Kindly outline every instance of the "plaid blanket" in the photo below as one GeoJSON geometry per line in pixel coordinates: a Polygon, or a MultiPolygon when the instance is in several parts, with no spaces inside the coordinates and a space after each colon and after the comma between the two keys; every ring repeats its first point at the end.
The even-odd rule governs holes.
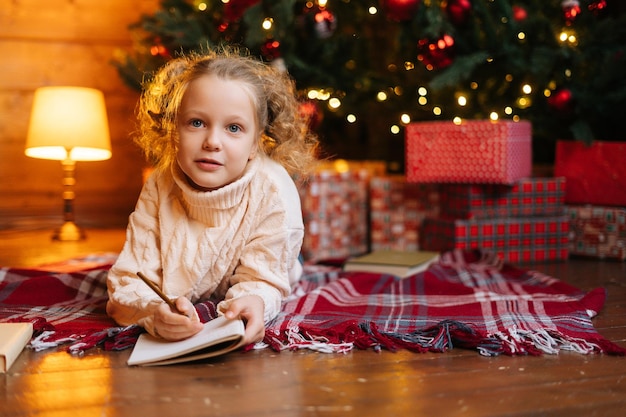
{"type": "Polygon", "coordinates": [[[281,313],[267,328],[265,342],[276,350],[305,348],[330,352],[341,352],[357,347],[363,349],[408,349],[420,352],[431,351],[442,352],[455,347],[476,349],[483,355],[555,354],[562,350],[584,353],[602,352],[624,356],[626,350],[603,338],[593,327],[591,320],[603,306],[606,298],[605,290],[600,288],[585,292],[554,278],[535,271],[527,271],[504,263],[493,254],[478,251],[464,252],[458,250],[442,254],[440,262],[431,266],[427,271],[404,279],[379,274],[335,271],[309,275],[295,294],[284,303],[281,313]]]}
{"type": "MultiPolygon", "coordinates": [[[[291,296],[285,301],[278,317],[267,325],[264,343],[256,345],[277,350],[305,348],[323,352],[344,352],[354,349],[408,349],[418,352],[432,351],[441,352],[457,347],[475,349],[483,355],[555,354],[564,349],[581,353],[603,353],[624,355],[626,350],[603,338],[593,327],[591,319],[603,306],[607,294],[600,288],[584,292],[557,279],[538,272],[523,270],[504,263],[490,253],[453,251],[443,254],[439,263],[433,265],[425,272],[403,279],[387,275],[358,272],[344,272],[335,267],[307,266],[305,275],[291,296]]],[[[135,326],[119,327],[105,315],[106,291],[105,278],[112,259],[104,259],[99,263],[91,260],[88,268],[81,269],[81,263],[56,269],[62,272],[0,268],[0,321],[33,321],[36,333],[29,347],[43,349],[64,345],[69,352],[79,354],[97,345],[109,350],[131,347],[142,329],[135,326]]],[[[204,321],[215,317],[215,302],[206,302],[195,307],[204,321]]]]}
{"type": "Polygon", "coordinates": [[[108,270],[116,259],[116,255],[107,253],[84,257],[31,269],[0,268],[0,322],[33,322],[34,336],[29,345],[34,350],[43,350],[68,344],[67,350],[76,354],[82,354],[85,350],[101,344],[108,350],[124,349],[133,345],[141,330],[133,326],[128,328],[120,327],[106,315],[105,308],[107,300],[106,277],[108,270]]]}

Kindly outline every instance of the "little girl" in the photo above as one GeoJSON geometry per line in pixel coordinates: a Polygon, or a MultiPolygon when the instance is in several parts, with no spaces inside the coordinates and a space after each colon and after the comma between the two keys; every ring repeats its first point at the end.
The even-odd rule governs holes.
{"type": "Polygon", "coordinates": [[[223,300],[218,305],[218,312],[229,318],[241,317],[246,324],[245,343],[262,341],[266,322],[277,315],[282,301],[303,270],[298,258],[304,231],[298,192],[290,174],[303,174],[315,160],[316,139],[307,129],[306,121],[300,116],[293,82],[287,75],[235,50],[226,50],[204,54],[192,54],[174,59],[161,68],[142,94],[138,108],[139,132],[136,141],[155,165],[155,170],[144,186],[134,212],[130,216],[124,248],[108,275],[108,314],[121,325],[138,324],[151,334],[169,340],[181,340],[198,332],[202,326],[193,304],[213,296],[223,300]],[[176,302],[177,314],[136,276],[140,271],[176,302]]]}

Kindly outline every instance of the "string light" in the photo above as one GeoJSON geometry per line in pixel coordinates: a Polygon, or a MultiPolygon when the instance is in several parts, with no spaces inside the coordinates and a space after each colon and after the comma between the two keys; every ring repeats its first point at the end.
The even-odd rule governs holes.
{"type": "Polygon", "coordinates": [[[328,102],[328,104],[329,108],[334,110],[340,107],[341,105],[341,101],[337,98],[331,98],[328,102]]]}
{"type": "Polygon", "coordinates": [[[273,19],[268,17],[269,18],[265,18],[262,23],[262,28],[267,31],[268,31],[272,28],[273,24],[273,19]]]}
{"type": "Polygon", "coordinates": [[[519,97],[517,100],[517,107],[523,109],[529,107],[531,103],[531,101],[529,98],[525,97],[519,97]]]}
{"type": "Polygon", "coordinates": [[[577,46],[578,42],[576,34],[573,30],[565,30],[565,29],[559,34],[558,38],[561,43],[566,43],[570,45],[571,46],[577,46]]]}

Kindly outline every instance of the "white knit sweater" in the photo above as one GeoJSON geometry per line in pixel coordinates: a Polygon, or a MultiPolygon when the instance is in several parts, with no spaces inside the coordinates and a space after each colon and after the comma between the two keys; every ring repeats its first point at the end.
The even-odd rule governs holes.
{"type": "Polygon", "coordinates": [[[190,187],[178,166],[172,169],[172,175],[156,173],[149,178],[142,191],[136,207],[129,220],[125,245],[118,259],[109,272],[107,281],[109,296],[107,313],[121,325],[138,324],[154,335],[152,313],[162,301],[135,274],[140,271],[153,281],[171,298],[186,297],[195,303],[213,296],[225,299],[217,306],[220,313],[225,311],[230,300],[248,294],[259,295],[265,302],[265,321],[270,320],[278,314],[282,298],[290,293],[291,286],[300,276],[302,268],[298,258],[302,243],[304,230],[298,191],[292,179],[283,167],[266,157],[258,157],[249,162],[243,176],[233,183],[214,191],[202,192],[190,187]]]}

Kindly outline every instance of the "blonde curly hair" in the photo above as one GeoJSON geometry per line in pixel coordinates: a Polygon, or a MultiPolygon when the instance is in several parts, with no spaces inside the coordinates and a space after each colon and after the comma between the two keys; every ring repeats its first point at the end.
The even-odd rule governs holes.
{"type": "Polygon", "coordinates": [[[223,47],[218,50],[182,55],[171,60],[158,70],[150,82],[145,85],[138,106],[138,131],[134,139],[144,152],[148,160],[159,170],[167,169],[175,163],[178,146],[177,116],[184,93],[191,81],[205,75],[214,75],[222,79],[239,81],[247,85],[256,110],[257,123],[261,131],[259,138],[259,150],[282,165],[291,175],[307,175],[317,161],[318,139],[308,128],[308,121],[301,115],[294,82],[288,75],[252,57],[242,50],[232,47],[223,47]]]}

